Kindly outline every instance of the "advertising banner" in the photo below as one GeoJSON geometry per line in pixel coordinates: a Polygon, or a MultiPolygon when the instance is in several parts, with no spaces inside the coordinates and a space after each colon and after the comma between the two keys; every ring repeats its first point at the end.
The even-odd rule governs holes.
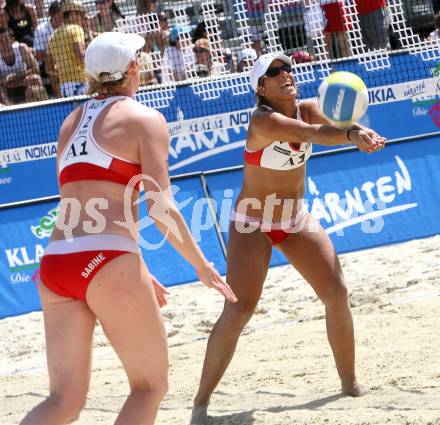
{"type": "MultiPolygon", "coordinates": [[[[373,155],[367,155],[357,151],[335,152],[314,157],[308,163],[307,191],[304,199],[308,209],[329,234],[339,253],[357,250],[429,236],[440,233],[440,195],[437,189],[440,185],[440,138],[431,137],[423,140],[390,144],[385,150],[373,155]]],[[[56,202],[47,202],[32,206],[0,210],[0,318],[40,309],[36,288],[32,278],[38,266],[58,214],[56,202]]],[[[177,203],[191,231],[209,260],[214,262],[221,273],[225,273],[226,263],[218,233],[227,241],[230,214],[241,185],[242,173],[238,170],[205,175],[210,197],[206,199],[201,177],[181,178],[173,181],[173,192],[177,203]]],[[[145,196],[140,201],[141,251],[151,272],[167,286],[180,284],[196,280],[193,268],[167,243],[145,212],[145,196]]],[[[284,264],[286,259],[274,249],[271,265],[284,264]]]]}
{"type": "Polygon", "coordinates": [[[40,309],[40,303],[35,283],[33,279],[38,268],[48,240],[54,228],[58,211],[56,202],[47,202],[41,204],[27,207],[15,208],[0,211],[0,318],[16,315],[40,309]]]}
{"type": "MultiPolygon", "coordinates": [[[[43,202],[36,205],[0,210],[0,318],[21,314],[41,309],[36,286],[34,281],[40,262],[59,213],[58,202],[43,202]]],[[[166,286],[186,283],[198,280],[193,268],[178,253],[166,240],[165,236],[158,231],[151,218],[147,215],[145,194],[139,199],[139,210],[141,219],[139,223],[140,229],[139,247],[150,271],[166,286]]],[[[215,263],[218,270],[224,274],[226,270],[226,264],[213,223],[213,218],[210,214],[200,178],[194,177],[179,180],[173,183],[173,191],[176,202],[196,240],[207,258],[215,263]]],[[[131,222],[132,218],[127,213],[126,220],[131,222]]]]}

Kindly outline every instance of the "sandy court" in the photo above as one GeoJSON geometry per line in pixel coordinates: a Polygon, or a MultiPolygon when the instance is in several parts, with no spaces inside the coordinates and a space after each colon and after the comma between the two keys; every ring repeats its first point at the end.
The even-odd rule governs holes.
{"type": "MultiPolygon", "coordinates": [[[[374,425],[440,425],[440,236],[344,255],[341,259],[350,289],[357,340],[358,373],[360,380],[371,389],[368,395],[358,399],[340,396],[339,383],[325,332],[324,310],[309,287],[291,267],[285,266],[272,269],[269,273],[262,299],[253,318],[241,339],[233,361],[211,402],[211,425],[345,424],[374,425]]],[[[170,391],[161,406],[157,424],[186,425],[199,378],[208,334],[222,308],[221,297],[197,284],[172,288],[168,306],[163,311],[168,331],[170,350],[170,391]]],[[[0,321],[0,425],[17,424],[27,411],[47,394],[47,375],[45,364],[43,325],[41,312],[0,321]]],[[[112,424],[125,398],[128,389],[123,371],[118,360],[98,327],[96,332],[93,375],[89,399],[77,424],[112,424]]]]}

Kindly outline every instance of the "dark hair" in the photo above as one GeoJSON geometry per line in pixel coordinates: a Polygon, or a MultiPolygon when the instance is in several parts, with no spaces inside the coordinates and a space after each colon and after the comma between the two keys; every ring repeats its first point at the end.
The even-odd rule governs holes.
{"type": "MultiPolygon", "coordinates": [[[[263,106],[264,105],[270,106],[270,104],[266,99],[265,97],[261,95],[256,91],[254,98],[256,106],[259,107],[263,106]]],[[[264,77],[266,76],[263,76],[259,78],[257,85],[259,87],[263,85],[264,77]]],[[[296,97],[298,98],[299,93],[298,86],[295,82],[295,85],[297,93],[296,97]]]]}
{"type": "Polygon", "coordinates": [[[157,1],[147,0],[136,0],[136,9],[137,15],[143,15],[147,13],[147,6],[151,3],[157,3],[157,1]]]}
{"type": "Polygon", "coordinates": [[[193,31],[192,38],[192,43],[194,44],[198,39],[203,38],[207,38],[206,35],[206,23],[203,21],[199,23],[193,31]]]}
{"type": "MultiPolygon", "coordinates": [[[[265,98],[265,97],[261,95],[256,91],[255,96],[255,103],[257,107],[260,107],[264,105],[269,105],[269,104],[265,98]]],[[[263,85],[264,77],[265,76],[263,76],[259,78],[257,85],[259,87],[263,85]]]]}
{"type": "Polygon", "coordinates": [[[434,25],[436,29],[440,29],[440,10],[434,17],[434,25]]]}
{"type": "Polygon", "coordinates": [[[13,34],[10,28],[6,27],[0,27],[0,34],[6,33],[7,34],[12,37],[13,37],[13,34]]]}
{"type": "Polygon", "coordinates": [[[115,2],[114,0],[113,0],[110,7],[111,11],[118,15],[123,19],[125,19],[125,16],[121,11],[118,6],[115,2]]]}
{"type": "Polygon", "coordinates": [[[20,5],[20,7],[26,9],[26,4],[21,5],[19,4],[19,0],[6,0],[6,6],[8,9],[12,7],[16,4],[20,5]]]}
{"type": "Polygon", "coordinates": [[[56,1],[53,1],[50,5],[48,9],[48,12],[49,16],[53,16],[54,15],[62,10],[60,2],[56,1]]]}

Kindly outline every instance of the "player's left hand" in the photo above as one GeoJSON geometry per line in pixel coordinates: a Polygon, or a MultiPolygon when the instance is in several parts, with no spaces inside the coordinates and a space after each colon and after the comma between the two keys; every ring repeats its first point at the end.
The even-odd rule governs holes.
{"type": "Polygon", "coordinates": [[[379,135],[378,133],[371,129],[360,125],[356,124],[351,127],[355,130],[363,131],[371,139],[366,143],[370,144],[365,150],[359,149],[363,151],[368,153],[372,153],[380,150],[384,148],[386,143],[387,139],[379,135]],[[371,140],[371,144],[370,143],[371,140]]]}
{"type": "Polygon", "coordinates": [[[368,154],[369,153],[372,153],[383,149],[385,146],[386,140],[385,138],[374,133],[376,135],[371,138],[374,144],[374,145],[367,149],[368,154]]]}
{"type": "Polygon", "coordinates": [[[354,129],[350,131],[350,141],[357,146],[360,151],[368,153],[372,153],[383,149],[385,145],[386,139],[370,129],[364,128],[360,129],[354,129]]]}

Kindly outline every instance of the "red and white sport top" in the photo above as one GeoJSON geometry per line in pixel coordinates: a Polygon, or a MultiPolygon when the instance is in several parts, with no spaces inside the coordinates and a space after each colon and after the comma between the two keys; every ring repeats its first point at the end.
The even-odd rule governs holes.
{"type": "Polygon", "coordinates": [[[60,183],[60,187],[64,184],[69,182],[85,180],[101,180],[110,181],[126,185],[133,176],[141,173],[141,169],[140,165],[109,153],[99,146],[93,135],[93,128],[96,120],[104,109],[115,101],[126,98],[125,96],[114,96],[104,99],[91,99],[84,104],[81,119],[76,129],[61,154],[59,163],[60,183]]]}
{"type": "MultiPolygon", "coordinates": [[[[275,141],[274,142],[262,149],[253,152],[245,147],[244,154],[244,160],[246,163],[275,170],[291,170],[303,166],[309,158],[312,152],[312,142],[294,143],[275,141]]],[[[301,117],[299,107],[297,108],[297,119],[302,121],[301,117]]],[[[263,105],[261,107],[272,110],[269,106],[263,105]]]]}

